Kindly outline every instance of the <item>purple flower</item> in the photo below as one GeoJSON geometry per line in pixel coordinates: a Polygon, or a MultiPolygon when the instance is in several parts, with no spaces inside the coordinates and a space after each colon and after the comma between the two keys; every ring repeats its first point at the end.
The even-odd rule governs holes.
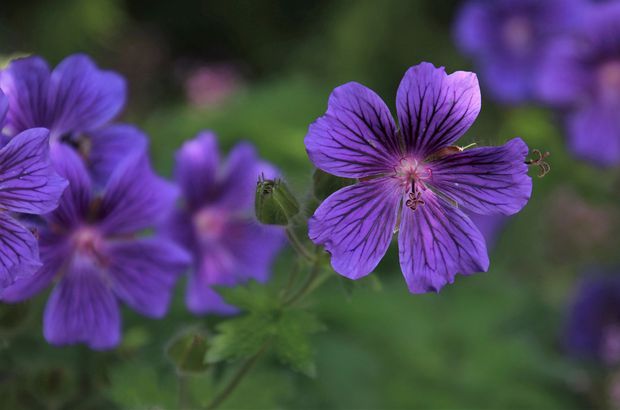
{"type": "Polygon", "coordinates": [[[542,100],[564,112],[570,148],[575,155],[601,165],[611,165],[620,163],[620,72],[620,3],[610,3],[589,7],[583,14],[583,21],[571,36],[562,37],[552,44],[547,57],[542,64],[539,85],[539,93],[542,100]]]}
{"type": "Polygon", "coordinates": [[[580,0],[470,0],[461,9],[456,22],[456,41],[462,52],[475,58],[480,70],[483,81],[494,98],[504,102],[517,103],[534,97],[534,87],[540,61],[545,54],[547,45],[555,36],[566,31],[572,27],[580,9],[580,0]]]}
{"type": "Polygon", "coordinates": [[[486,242],[487,248],[492,248],[495,244],[501,231],[505,226],[509,218],[502,214],[480,215],[473,213],[467,213],[471,220],[482,234],[486,242]]]}
{"type": "Polygon", "coordinates": [[[50,129],[50,139],[52,143],[61,142],[67,143],[77,149],[86,161],[96,180],[103,184],[109,173],[122,157],[129,153],[142,151],[146,145],[146,137],[134,127],[126,125],[109,125],[110,121],[119,114],[125,104],[126,94],[126,87],[124,79],[114,72],[99,70],[89,57],[79,54],[66,57],[53,71],[42,58],[34,56],[13,60],[8,67],[0,72],[0,89],[9,97],[9,107],[5,131],[10,137],[32,127],[44,127],[50,129]]]}
{"type": "Polygon", "coordinates": [[[395,230],[399,230],[400,265],[411,292],[416,293],[439,290],[447,283],[453,282],[456,272],[467,274],[486,270],[489,264],[484,238],[460,207],[479,214],[515,214],[527,203],[531,192],[531,183],[524,160],[528,150],[522,139],[514,139],[500,147],[485,147],[463,150],[452,145],[472,124],[480,111],[480,92],[477,79],[474,73],[456,72],[450,75],[428,63],[409,68],[399,87],[396,100],[400,130],[396,125],[387,107],[377,94],[358,83],[349,83],[335,89],[330,97],[326,114],[311,125],[305,140],[308,156],[318,168],[340,177],[360,179],[358,183],[339,190],[321,204],[309,222],[309,236],[315,243],[324,245],[332,257],[332,266],[340,274],[354,280],[371,273],[385,253],[395,230]]]}
{"type": "Polygon", "coordinates": [[[230,153],[225,163],[220,160],[216,136],[210,132],[202,132],[195,139],[185,142],[176,155],[175,179],[183,191],[183,206],[173,214],[163,228],[193,254],[193,270],[189,276],[186,298],[187,308],[195,314],[209,313],[226,314],[236,313],[236,308],[227,304],[211,287],[216,286],[233,286],[251,279],[263,282],[269,278],[271,263],[284,243],[282,228],[260,225],[255,221],[253,204],[257,180],[260,175],[275,176],[274,168],[259,159],[253,147],[246,143],[238,144],[230,153]]]}
{"type": "Polygon", "coordinates": [[[571,354],[581,358],[587,358],[596,360],[611,366],[620,364],[620,277],[612,276],[594,275],[583,280],[579,285],[569,312],[566,339],[566,346],[571,354]]]}
{"type": "Polygon", "coordinates": [[[35,295],[58,279],[46,306],[44,318],[44,335],[49,342],[56,345],[85,343],[95,350],[114,347],[120,341],[120,323],[119,300],[138,312],[151,317],[161,317],[166,312],[175,280],[189,262],[189,255],[174,243],[159,236],[147,237],[142,232],[153,227],[174,205],[177,195],[175,188],[155,175],[150,168],[145,153],[131,155],[118,165],[102,190],[96,188],[82,161],[72,149],[63,144],[54,144],[52,148],[52,156],[56,170],[70,182],[57,209],[44,217],[46,223],[40,227],[40,252],[43,265],[35,275],[16,282],[0,296],[4,302],[19,302],[35,295]]]}
{"type": "MultiPolygon", "coordinates": [[[[11,215],[11,212],[38,215],[50,212],[55,208],[68,183],[55,173],[49,157],[48,129],[40,128],[33,128],[20,133],[0,148],[0,207],[3,211],[0,215],[0,291],[18,280],[34,273],[40,266],[37,240],[31,231],[11,215]]],[[[3,124],[8,107],[7,98],[0,91],[0,130],[3,124]]]]}

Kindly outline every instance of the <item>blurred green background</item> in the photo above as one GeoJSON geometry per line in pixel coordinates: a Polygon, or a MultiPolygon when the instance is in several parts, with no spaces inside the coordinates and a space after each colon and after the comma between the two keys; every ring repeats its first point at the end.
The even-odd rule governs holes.
{"type": "MultiPolygon", "coordinates": [[[[479,119],[462,142],[497,144],[521,135],[531,147],[551,151],[552,174],[535,181],[532,199],[524,211],[509,221],[491,250],[491,271],[458,279],[439,294],[409,295],[399,269],[395,246],[372,276],[351,286],[342,279],[334,277],[307,301],[326,327],[313,337],[317,371],[314,379],[285,368],[267,355],[222,408],[369,409],[566,409],[587,407],[593,403],[587,392],[593,382],[591,370],[565,356],[562,338],[567,309],[577,280],[589,266],[617,263],[619,172],[595,169],[568,156],[555,116],[541,107],[503,107],[485,98],[479,119]]],[[[310,188],[312,167],[305,154],[303,140],[308,125],[325,111],[330,90],[346,81],[358,81],[376,90],[393,109],[397,85],[407,67],[428,60],[449,70],[472,69],[471,63],[457,53],[451,31],[458,0],[318,0],[203,1],[195,0],[3,0],[0,15],[0,51],[3,60],[22,54],[40,54],[54,64],[70,53],[87,52],[102,66],[122,73],[130,83],[129,101],[122,120],[136,123],[149,133],[154,163],[162,174],[170,176],[173,154],[183,141],[208,128],[217,132],[226,151],[239,140],[251,140],[265,158],[280,167],[294,191],[303,197],[310,188]]],[[[41,333],[41,315],[47,294],[22,305],[0,306],[0,398],[2,408],[84,409],[139,408],[178,408],[180,400],[198,408],[211,399],[218,378],[228,370],[217,368],[205,374],[178,376],[163,352],[170,338],[184,329],[198,327],[211,331],[220,318],[191,316],[183,307],[183,286],[180,282],[170,314],[161,321],[148,320],[125,309],[123,346],[111,352],[92,352],[83,347],[54,348],[46,344],[41,333]]],[[[275,286],[290,274],[293,253],[285,251],[275,267],[275,286]]]]}

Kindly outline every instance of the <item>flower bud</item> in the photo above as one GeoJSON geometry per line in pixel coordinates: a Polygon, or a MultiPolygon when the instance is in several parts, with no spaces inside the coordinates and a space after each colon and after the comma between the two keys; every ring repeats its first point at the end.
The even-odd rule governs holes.
{"type": "Polygon", "coordinates": [[[314,195],[317,199],[322,200],[326,199],[329,196],[340,189],[353,184],[355,181],[352,179],[338,177],[327,173],[321,170],[316,169],[313,176],[313,189],[314,195]]]}
{"type": "Polygon", "coordinates": [[[258,221],[265,224],[276,225],[287,225],[294,216],[298,214],[299,210],[299,203],[283,181],[278,179],[274,180],[269,180],[261,177],[257,184],[255,204],[255,210],[258,221]]]}
{"type": "Polygon", "coordinates": [[[177,337],[171,342],[166,350],[167,356],[174,364],[179,372],[201,372],[207,369],[208,365],[205,363],[204,358],[208,348],[208,344],[206,336],[202,331],[191,331],[177,337]]]}

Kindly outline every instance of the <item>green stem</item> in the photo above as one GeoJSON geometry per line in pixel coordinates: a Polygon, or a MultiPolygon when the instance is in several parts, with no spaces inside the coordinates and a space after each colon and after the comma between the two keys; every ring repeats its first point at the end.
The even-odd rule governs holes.
{"type": "Polygon", "coordinates": [[[299,239],[291,226],[286,227],[286,233],[290,243],[294,250],[308,261],[313,261],[314,258],[299,239]]]}
{"type": "Polygon", "coordinates": [[[269,344],[267,340],[263,345],[259,351],[247,360],[244,363],[230,380],[224,389],[217,395],[211,401],[207,406],[207,410],[211,410],[215,409],[231,395],[246,375],[254,366],[258,360],[267,349],[269,344]]]}
{"type": "Polygon", "coordinates": [[[309,274],[303,286],[291,297],[284,303],[284,306],[288,306],[292,305],[301,300],[315,289],[327,278],[320,275],[321,269],[321,259],[318,253],[320,248],[316,247],[314,252],[317,253],[313,257],[314,262],[313,263],[309,274]]]}

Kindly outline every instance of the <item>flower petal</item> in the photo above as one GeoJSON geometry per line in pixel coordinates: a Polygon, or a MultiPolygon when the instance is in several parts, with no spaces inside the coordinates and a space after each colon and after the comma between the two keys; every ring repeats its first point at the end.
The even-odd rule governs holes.
{"type": "Polygon", "coordinates": [[[29,299],[42,291],[50,285],[66,260],[70,253],[71,249],[65,238],[51,233],[46,230],[41,230],[39,239],[40,255],[42,265],[35,273],[18,279],[15,283],[3,290],[0,294],[0,300],[9,303],[16,303],[29,299]]]}
{"type": "Polygon", "coordinates": [[[460,10],[456,19],[455,30],[456,28],[455,40],[461,51],[467,54],[476,54],[489,49],[494,38],[489,34],[493,32],[492,26],[494,22],[488,8],[479,2],[469,1],[464,4],[460,10]]]}
{"type": "Polygon", "coordinates": [[[66,132],[71,132],[91,130],[103,125],[115,117],[125,104],[126,92],[125,80],[115,72],[100,70],[88,56],[80,54],[76,54],[66,58],[55,68],[50,77],[49,86],[49,103],[53,121],[50,127],[53,135],[59,136],[66,132]]]}
{"type": "Polygon", "coordinates": [[[93,349],[102,350],[114,347],[120,342],[120,315],[117,301],[111,289],[106,285],[101,272],[88,262],[76,260],[71,268],[54,289],[47,303],[44,316],[44,336],[49,343],[56,345],[62,345],[78,343],[85,343],[93,349]]]}
{"type": "Polygon", "coordinates": [[[216,194],[215,184],[218,173],[219,161],[219,152],[216,135],[209,131],[204,131],[199,134],[193,139],[185,142],[181,148],[176,154],[175,171],[175,179],[180,186],[185,200],[189,209],[196,209],[204,205],[207,200],[216,194]]]}
{"type": "Polygon", "coordinates": [[[48,135],[49,131],[43,128],[34,128],[23,132],[12,138],[0,151],[0,206],[7,210],[32,214],[41,214],[49,212],[56,208],[63,192],[67,186],[67,182],[56,174],[50,160],[48,135]]]}
{"type": "Polygon", "coordinates": [[[86,144],[90,145],[86,159],[89,169],[93,176],[93,180],[100,186],[104,186],[110,176],[118,164],[122,162],[128,156],[145,150],[148,145],[148,140],[146,135],[139,129],[133,125],[125,124],[113,124],[88,133],[86,144]]]}
{"type": "Polygon", "coordinates": [[[477,78],[474,73],[460,71],[447,75],[443,67],[437,68],[429,63],[422,63],[409,69],[403,78],[398,89],[396,102],[401,131],[404,137],[407,151],[423,158],[454,142],[468,130],[477,117],[481,107],[481,101],[480,90],[477,78]]]}
{"type": "Polygon", "coordinates": [[[593,104],[568,115],[567,121],[569,149],[578,157],[596,164],[603,166],[610,166],[620,163],[620,120],[618,114],[619,107],[600,104],[593,104]]]}
{"type": "Polygon", "coordinates": [[[16,59],[10,62],[7,68],[0,72],[0,87],[9,99],[9,109],[7,120],[10,134],[14,135],[27,129],[37,127],[50,127],[49,111],[47,104],[50,70],[49,66],[42,58],[34,56],[16,59]]]}
{"type": "Polygon", "coordinates": [[[202,278],[202,275],[194,275],[189,276],[187,287],[186,298],[186,303],[188,310],[195,314],[207,314],[230,315],[235,314],[239,311],[236,307],[226,303],[222,297],[202,278]]]}
{"type": "Polygon", "coordinates": [[[386,105],[378,95],[361,84],[351,82],[336,88],[330,95],[326,114],[311,124],[304,140],[309,157],[316,167],[328,173],[342,177],[358,178],[390,172],[401,157],[401,148],[393,119],[386,105]]]}
{"type": "Polygon", "coordinates": [[[400,265],[409,289],[413,293],[438,292],[445,284],[452,283],[457,273],[468,274],[487,270],[489,263],[485,241],[481,234],[468,217],[459,210],[446,204],[429,191],[424,191],[422,198],[426,204],[419,206],[414,212],[404,206],[402,211],[399,238],[399,247],[400,265]]]}
{"type": "Polygon", "coordinates": [[[173,287],[178,277],[190,263],[190,255],[185,251],[170,241],[160,238],[146,238],[140,239],[118,241],[111,243],[108,250],[108,255],[110,262],[108,270],[112,283],[112,287],[116,295],[129,306],[133,309],[147,316],[159,318],[166,313],[172,294],[173,287]]]}
{"type": "Polygon", "coordinates": [[[250,220],[234,220],[229,223],[226,228],[226,233],[222,238],[222,242],[225,247],[229,249],[235,262],[235,270],[238,276],[248,279],[254,279],[260,282],[266,282],[270,275],[270,267],[277,254],[285,244],[285,236],[282,228],[274,226],[261,225],[254,221],[250,220]]]}
{"type": "Polygon", "coordinates": [[[479,214],[491,214],[498,213],[509,215],[516,213],[522,209],[530,198],[533,183],[528,175],[528,167],[525,162],[528,151],[527,145],[519,138],[514,138],[501,147],[487,147],[468,149],[439,159],[430,163],[432,171],[432,178],[431,185],[437,190],[456,201],[458,205],[479,214]]]}
{"type": "Polygon", "coordinates": [[[249,143],[243,142],[238,144],[231,150],[225,163],[221,170],[221,175],[217,185],[219,190],[217,199],[214,201],[217,206],[232,211],[238,210],[245,211],[253,207],[258,178],[263,175],[267,178],[275,178],[278,174],[274,167],[265,161],[261,161],[253,145],[249,143]]]}
{"type": "Polygon", "coordinates": [[[8,99],[4,93],[3,93],[0,88],[0,133],[1,133],[4,126],[4,124],[8,110],[8,103],[9,105],[8,99]]]}
{"type": "Polygon", "coordinates": [[[539,74],[536,79],[536,86],[538,97],[546,103],[556,106],[569,106],[584,100],[591,91],[590,86],[597,83],[592,68],[582,60],[579,49],[580,42],[574,39],[562,37],[550,44],[540,65],[539,74]]]}
{"type": "Polygon", "coordinates": [[[171,211],[176,201],[178,194],[176,187],[156,175],[152,170],[145,152],[138,154],[132,155],[119,165],[110,177],[105,189],[100,209],[101,227],[107,234],[122,234],[131,233],[154,226],[163,220],[171,211]]]}
{"type": "Polygon", "coordinates": [[[389,178],[378,178],[346,187],[329,196],[319,207],[309,222],[309,236],[314,243],[325,246],[325,249],[332,255],[331,262],[334,270],[340,274],[351,279],[357,279],[370,273],[377,265],[386,252],[391,240],[395,226],[401,192],[398,186],[389,178]]]}
{"type": "Polygon", "coordinates": [[[69,182],[69,186],[65,191],[61,199],[57,208],[52,213],[47,215],[46,219],[53,225],[69,229],[78,225],[84,221],[88,215],[91,204],[92,196],[92,186],[90,178],[82,160],[74,150],[64,144],[58,143],[52,143],[51,152],[52,161],[57,172],[69,182]]]}
{"type": "Polygon", "coordinates": [[[15,219],[9,216],[7,213],[1,212],[0,215],[0,289],[5,288],[21,278],[34,274],[41,265],[39,261],[38,246],[37,240],[32,233],[15,219]]]}

